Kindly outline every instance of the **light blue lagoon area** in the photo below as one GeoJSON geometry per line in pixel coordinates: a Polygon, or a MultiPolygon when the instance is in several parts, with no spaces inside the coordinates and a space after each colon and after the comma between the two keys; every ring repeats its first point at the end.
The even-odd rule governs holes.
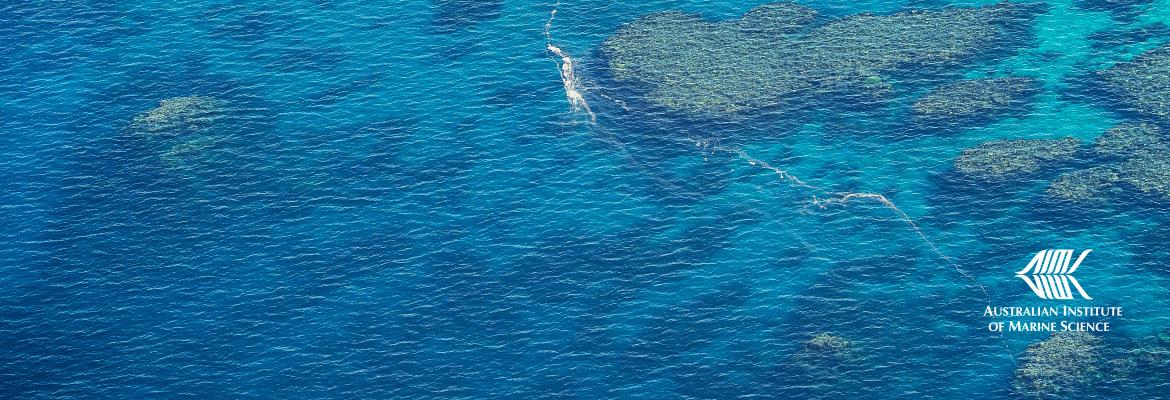
{"type": "Polygon", "coordinates": [[[1170,2],[1145,0],[989,1],[577,1],[503,1],[65,1],[0,4],[0,284],[0,399],[194,398],[375,399],[599,398],[956,399],[1158,399],[1170,382],[1170,112],[1170,2]],[[1045,300],[1015,275],[1045,249],[1093,250],[1072,274],[1091,299],[1045,300]],[[1108,332],[994,332],[989,324],[1014,321],[1110,323],[1108,332]],[[1121,307],[1121,316],[987,316],[987,308],[1121,307]]]}

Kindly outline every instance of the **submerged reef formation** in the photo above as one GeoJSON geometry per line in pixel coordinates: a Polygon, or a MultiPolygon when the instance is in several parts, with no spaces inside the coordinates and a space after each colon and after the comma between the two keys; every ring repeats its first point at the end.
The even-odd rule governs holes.
{"type": "Polygon", "coordinates": [[[859,360],[855,353],[854,344],[843,337],[828,333],[818,333],[801,342],[799,348],[792,358],[792,366],[796,368],[793,372],[805,379],[815,382],[832,382],[841,379],[842,375],[849,373],[859,360]]]}
{"type": "Polygon", "coordinates": [[[1071,392],[1092,382],[1101,376],[1102,340],[1092,334],[1085,332],[1059,332],[1053,334],[1049,339],[1029,345],[1017,368],[1013,385],[1015,391],[1030,398],[1054,398],[1071,392]]]}
{"type": "Polygon", "coordinates": [[[984,179],[1002,178],[1011,175],[1033,173],[1039,171],[1042,165],[1071,159],[1079,149],[1079,140],[1068,137],[1060,139],[1038,139],[1000,140],[983,143],[973,148],[965,149],[954,163],[955,169],[960,173],[967,176],[984,179]]]}
{"type": "Polygon", "coordinates": [[[791,33],[807,26],[814,22],[818,14],[815,9],[793,2],[765,4],[752,9],[743,15],[736,23],[743,32],[767,35],[774,35],[791,33]]]}
{"type": "Polygon", "coordinates": [[[1117,170],[1120,180],[1136,191],[1159,200],[1170,200],[1170,141],[1158,126],[1147,123],[1123,123],[1108,130],[1096,140],[1094,151],[1108,160],[1106,165],[1117,170]]]}
{"type": "Polygon", "coordinates": [[[848,340],[842,337],[826,333],[819,333],[802,342],[800,349],[795,358],[797,365],[812,369],[819,369],[833,367],[853,358],[853,344],[848,340]]]}
{"type": "Polygon", "coordinates": [[[1170,339],[1170,331],[1164,331],[1140,341],[1136,347],[1130,354],[1134,359],[1135,363],[1147,371],[1155,368],[1161,371],[1170,372],[1170,339]]]}
{"type": "Polygon", "coordinates": [[[1057,332],[1047,339],[1028,346],[1018,363],[1012,390],[1022,399],[1050,399],[1083,398],[1086,393],[1095,398],[1162,398],[1166,392],[1165,383],[1170,375],[1170,331],[1164,330],[1154,335],[1134,338],[1099,337],[1087,332],[1057,332]]]}
{"type": "Polygon", "coordinates": [[[647,85],[649,101],[676,111],[714,115],[727,115],[779,105],[809,94],[842,93],[865,93],[869,90],[888,90],[888,75],[915,70],[947,68],[1011,47],[1030,30],[1032,17],[1043,8],[1034,4],[1003,3],[988,7],[909,11],[886,15],[856,15],[817,25],[808,25],[815,17],[815,11],[790,3],[777,3],[758,7],[737,20],[713,23],[695,15],[678,12],[655,13],[626,24],[602,44],[612,76],[619,81],[635,81],[647,85]]]}
{"type": "Polygon", "coordinates": [[[1170,61],[1170,46],[1164,46],[1142,54],[1131,61],[1118,63],[1107,69],[1097,72],[1097,76],[1106,91],[1121,102],[1121,105],[1129,111],[1153,117],[1164,122],[1170,122],[1170,61]]]}
{"type": "Polygon", "coordinates": [[[1125,122],[1110,129],[1096,139],[1093,150],[1103,161],[1098,165],[1064,174],[1051,183],[1047,193],[1055,199],[1076,202],[1099,201],[1127,192],[1136,192],[1160,201],[1170,200],[1170,142],[1162,129],[1153,124],[1125,122]]]}
{"type": "MultiPolygon", "coordinates": [[[[1126,122],[1110,128],[1094,141],[1093,152],[1097,163],[1069,172],[1063,173],[1049,184],[1046,194],[1052,199],[1077,203],[1099,202],[1130,193],[1135,193],[1156,201],[1170,201],[1170,138],[1155,124],[1126,122]]],[[[1054,165],[1062,161],[1071,161],[1081,146],[1074,137],[1054,140],[1002,140],[989,142],[964,150],[954,163],[956,171],[966,176],[988,180],[1036,172],[1046,165],[1054,165]]]]}
{"type": "Polygon", "coordinates": [[[197,160],[206,159],[211,151],[229,138],[213,129],[222,116],[224,103],[214,98],[205,96],[185,96],[161,100],[159,106],[141,113],[133,117],[125,129],[131,136],[144,139],[144,143],[168,166],[174,168],[184,167],[197,160]]]}
{"type": "Polygon", "coordinates": [[[850,349],[852,345],[849,341],[841,337],[825,333],[814,335],[814,336],[808,340],[802,343],[802,350],[806,352],[822,355],[838,356],[847,353],[850,349]]]}
{"type": "Polygon", "coordinates": [[[1111,167],[1098,166],[1062,174],[1051,183],[1047,190],[1048,195],[1057,199],[1075,202],[1101,201],[1117,193],[1119,189],[1116,185],[1121,179],[1117,172],[1111,167]]]}
{"type": "Polygon", "coordinates": [[[1120,164],[1118,168],[1121,179],[1142,193],[1163,201],[1170,200],[1170,159],[1166,158],[1166,153],[1161,155],[1141,156],[1130,159],[1120,164]]]}
{"type": "Polygon", "coordinates": [[[916,118],[927,122],[951,124],[981,119],[990,119],[1024,107],[1041,89],[1040,83],[1037,79],[1022,77],[1006,77],[1002,78],[976,79],[959,81],[941,86],[929,92],[913,104],[912,109],[916,118]]]}
{"type": "Polygon", "coordinates": [[[1161,154],[1170,154],[1170,143],[1162,132],[1160,128],[1155,125],[1147,123],[1122,123],[1108,130],[1095,141],[1094,151],[1103,156],[1111,158],[1122,159],[1138,156],[1161,154]]]}
{"type": "Polygon", "coordinates": [[[1166,383],[1170,378],[1170,331],[1164,330],[1155,334],[1134,340],[1118,348],[1114,353],[1115,358],[1107,362],[1105,373],[1113,380],[1097,387],[1116,387],[1119,395],[1111,396],[1116,398],[1162,398],[1166,392],[1166,383]]]}
{"type": "Polygon", "coordinates": [[[139,114],[134,117],[127,128],[133,132],[149,135],[176,135],[206,129],[217,119],[221,104],[214,98],[203,96],[186,96],[162,100],[157,107],[139,114]]]}
{"type": "Polygon", "coordinates": [[[168,166],[174,168],[182,168],[188,165],[193,161],[198,160],[205,160],[211,151],[228,140],[225,136],[213,135],[215,136],[200,136],[176,143],[172,145],[160,155],[161,159],[168,166]]]}

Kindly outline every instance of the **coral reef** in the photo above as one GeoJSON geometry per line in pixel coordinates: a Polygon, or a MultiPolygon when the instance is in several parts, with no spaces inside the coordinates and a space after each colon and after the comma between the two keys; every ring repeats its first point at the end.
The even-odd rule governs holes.
{"type": "Polygon", "coordinates": [[[1134,350],[1129,354],[1133,356],[1135,363],[1148,368],[1156,368],[1163,371],[1170,371],[1170,338],[1170,331],[1164,331],[1142,340],[1134,350]]]}
{"type": "Polygon", "coordinates": [[[793,2],[782,2],[780,3],[769,3],[754,8],[743,15],[736,23],[741,30],[747,33],[770,35],[776,35],[794,32],[811,24],[816,18],[818,14],[815,9],[793,2]]]}
{"type": "Polygon", "coordinates": [[[1120,191],[1117,185],[1121,178],[1113,168],[1101,166],[1065,173],[1061,175],[1051,183],[1047,190],[1047,194],[1054,198],[1067,201],[1077,202],[1101,201],[1120,191]]]}
{"type": "Polygon", "coordinates": [[[133,118],[127,128],[132,132],[149,135],[175,135],[203,130],[210,126],[217,119],[221,104],[214,98],[203,96],[186,96],[162,100],[157,107],[137,115],[133,118]]]}
{"type": "Polygon", "coordinates": [[[1094,151],[1103,156],[1122,159],[1137,156],[1160,154],[1170,154],[1170,142],[1156,125],[1145,123],[1122,123],[1108,130],[1095,141],[1094,151]]]}
{"type": "Polygon", "coordinates": [[[1167,159],[1165,154],[1157,154],[1132,158],[1118,165],[1118,169],[1121,180],[1131,185],[1142,193],[1153,196],[1159,200],[1170,200],[1170,159],[1167,159]]]}
{"type": "Polygon", "coordinates": [[[1170,142],[1160,128],[1154,124],[1126,122],[1111,128],[1095,140],[1093,151],[1103,158],[1098,165],[1063,174],[1050,184],[1046,194],[1056,199],[1074,202],[1088,202],[1105,200],[1126,192],[1138,192],[1158,200],[1170,200],[1170,142]]]}
{"type": "Polygon", "coordinates": [[[997,78],[965,80],[944,85],[934,89],[915,102],[912,107],[916,118],[923,119],[934,122],[945,122],[949,123],[996,116],[1022,107],[1040,92],[1041,86],[1036,79],[1022,77],[997,78]]]}
{"type": "Polygon", "coordinates": [[[853,358],[853,344],[845,338],[827,333],[819,333],[802,342],[799,352],[795,356],[796,365],[815,370],[834,367],[853,358]]]}
{"type": "Polygon", "coordinates": [[[1099,378],[1101,373],[1100,363],[1102,358],[1102,339],[1085,332],[1059,332],[1053,334],[1049,339],[1029,345],[1017,368],[1013,386],[1016,391],[1031,398],[1054,398],[1073,391],[1099,378]]]}
{"type": "Polygon", "coordinates": [[[1105,89],[1121,101],[1121,105],[1131,111],[1157,118],[1164,121],[1170,121],[1170,46],[1164,46],[1142,54],[1131,61],[1118,63],[1107,69],[1097,72],[1097,76],[1105,89]]]}
{"type": "Polygon", "coordinates": [[[1004,3],[986,7],[903,12],[887,15],[856,15],[818,25],[796,29],[813,18],[812,12],[790,2],[761,6],[740,19],[723,22],[709,22],[695,15],[673,12],[651,14],[623,26],[601,45],[612,75],[619,81],[632,80],[646,84],[650,101],[676,111],[723,115],[769,107],[810,94],[888,89],[884,77],[894,73],[959,65],[973,58],[999,51],[1017,41],[1031,24],[1032,16],[1040,10],[1036,5],[1004,3]]]}
{"type": "Polygon", "coordinates": [[[194,163],[200,161],[207,161],[209,156],[214,148],[226,142],[228,138],[222,136],[202,135],[176,143],[160,155],[161,159],[168,166],[172,168],[188,168],[194,163]]]}
{"type": "Polygon", "coordinates": [[[143,143],[169,168],[184,168],[200,160],[209,160],[213,150],[230,138],[219,127],[226,124],[218,123],[224,115],[223,108],[224,102],[208,96],[186,96],[161,100],[159,106],[134,116],[125,129],[132,137],[141,138],[143,143]]]}
{"type": "Polygon", "coordinates": [[[802,343],[802,351],[815,354],[837,356],[848,352],[852,345],[849,341],[841,337],[825,333],[814,335],[814,336],[808,340],[802,343]]]}
{"type": "Polygon", "coordinates": [[[965,149],[954,162],[955,170],[967,176],[988,179],[1004,177],[1010,175],[1037,172],[1042,165],[1071,159],[1079,149],[1079,141],[1074,138],[1069,138],[1045,140],[1000,140],[983,143],[973,148],[965,149]]]}

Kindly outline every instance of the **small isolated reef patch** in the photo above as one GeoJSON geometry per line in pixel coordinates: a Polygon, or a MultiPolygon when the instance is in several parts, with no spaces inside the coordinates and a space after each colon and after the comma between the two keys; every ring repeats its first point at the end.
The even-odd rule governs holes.
{"type": "Polygon", "coordinates": [[[1166,392],[1164,385],[1170,366],[1170,331],[1163,330],[1150,336],[1126,337],[1102,337],[1086,332],[1056,332],[1047,339],[1030,344],[1019,358],[1012,386],[1018,399],[1080,399],[1089,394],[1091,398],[1130,399],[1163,398],[1166,392]]]}
{"type": "Polygon", "coordinates": [[[1109,129],[1095,141],[1093,152],[1098,161],[1097,165],[1063,174],[1049,185],[1047,193],[1055,199],[1079,203],[1106,201],[1125,194],[1136,194],[1158,201],[1170,201],[1170,140],[1162,129],[1153,124],[1125,122],[1109,129]]]}
{"type": "Polygon", "coordinates": [[[977,122],[989,122],[1015,111],[1022,111],[1041,90],[1042,86],[1038,80],[1025,77],[993,78],[964,80],[943,85],[932,90],[916,101],[911,107],[917,122],[935,125],[966,125],[977,122]]]}
{"type": "Polygon", "coordinates": [[[1053,198],[1066,201],[1079,202],[1102,201],[1116,194],[1119,189],[1115,186],[1122,180],[1116,170],[1108,167],[1092,167],[1062,174],[1050,183],[1046,193],[1053,198]]]}
{"type": "Polygon", "coordinates": [[[736,20],[714,22],[683,12],[654,13],[624,25],[601,45],[612,77],[619,81],[636,81],[646,86],[648,101],[677,112],[719,116],[740,113],[807,100],[812,96],[834,93],[867,94],[877,98],[890,90],[889,77],[897,74],[959,67],[979,58],[1020,46],[1022,37],[1030,37],[1033,17],[1046,9],[1042,4],[1002,3],[987,7],[908,11],[885,15],[860,14],[817,24],[816,11],[796,3],[774,3],[760,6],[736,20]]]}
{"type": "Polygon", "coordinates": [[[144,135],[177,135],[197,132],[207,129],[218,119],[221,103],[212,97],[202,96],[185,96],[166,99],[162,100],[157,107],[138,114],[132,119],[127,128],[131,132],[144,135]]]}
{"type": "Polygon", "coordinates": [[[172,168],[185,168],[192,162],[206,158],[211,151],[226,141],[227,137],[217,128],[224,114],[225,103],[215,98],[204,96],[184,96],[161,100],[158,106],[134,116],[124,130],[130,136],[143,139],[158,155],[165,165],[172,168]]]}
{"type": "Polygon", "coordinates": [[[799,350],[794,357],[796,364],[807,369],[816,370],[835,368],[847,363],[855,358],[852,342],[840,336],[828,333],[819,333],[802,342],[799,350]]]}
{"type": "Polygon", "coordinates": [[[1082,151],[1080,142],[1075,138],[994,140],[964,150],[954,161],[955,172],[979,182],[1031,180],[1035,174],[1054,168],[1073,169],[1059,175],[1049,183],[1045,192],[1048,198],[1061,202],[1088,204],[1099,204],[1126,198],[1138,198],[1161,203],[1170,202],[1170,137],[1159,125],[1143,122],[1123,122],[1109,129],[1096,139],[1090,151],[1082,151]]]}
{"type": "Polygon", "coordinates": [[[1111,67],[1096,73],[1102,89],[1110,94],[1109,99],[1126,111],[1153,118],[1163,123],[1170,122],[1170,83],[1170,46],[1164,46],[1142,54],[1130,61],[1118,63],[1111,67]]]}
{"type": "Polygon", "coordinates": [[[989,141],[963,151],[954,163],[956,171],[965,176],[985,180],[992,180],[1008,178],[1038,172],[1042,167],[1072,160],[1081,146],[1077,139],[1069,137],[1060,139],[1022,139],[989,141]]]}
{"type": "Polygon", "coordinates": [[[1101,377],[1102,339],[1087,332],[1059,332],[1052,335],[1049,339],[1029,345],[1017,368],[1013,386],[1016,392],[1031,398],[1052,398],[1071,393],[1090,384],[1101,377]]]}

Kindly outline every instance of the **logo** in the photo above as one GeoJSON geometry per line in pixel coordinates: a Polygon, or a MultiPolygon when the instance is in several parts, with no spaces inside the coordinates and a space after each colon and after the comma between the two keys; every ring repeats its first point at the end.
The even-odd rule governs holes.
{"type": "Polygon", "coordinates": [[[1088,300],[1092,299],[1072,275],[1077,270],[1081,263],[1092,250],[1088,249],[1082,252],[1074,263],[1069,264],[1075,250],[1061,249],[1040,250],[1025,268],[1016,273],[1016,276],[1023,280],[1039,298],[1053,300],[1073,300],[1074,296],[1071,289],[1075,289],[1081,297],[1088,300]]]}

